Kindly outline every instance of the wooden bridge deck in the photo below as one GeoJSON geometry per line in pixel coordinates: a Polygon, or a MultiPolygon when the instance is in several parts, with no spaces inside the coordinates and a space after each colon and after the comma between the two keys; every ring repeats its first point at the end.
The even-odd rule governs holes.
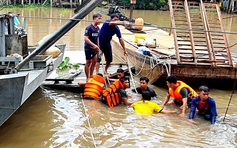
{"type": "MultiPolygon", "coordinates": [[[[79,83],[85,83],[86,81],[86,77],[84,71],[84,65],[80,65],[80,68],[76,71],[72,71],[71,74],[69,70],[69,72],[64,72],[58,73],[55,71],[44,81],[43,86],[45,87],[49,87],[51,88],[65,90],[70,91],[78,93],[83,93],[84,89],[84,87],[83,85],[79,85],[79,83]]],[[[116,76],[116,72],[118,68],[120,68],[124,69],[126,75],[129,75],[129,71],[127,65],[121,64],[113,64],[109,67],[108,71],[112,77],[116,76]]],[[[99,72],[102,74],[104,74],[103,68],[106,66],[103,64],[104,66],[101,65],[100,68],[99,72]]],[[[132,68],[132,71],[134,71],[134,67],[130,67],[132,68]]]]}

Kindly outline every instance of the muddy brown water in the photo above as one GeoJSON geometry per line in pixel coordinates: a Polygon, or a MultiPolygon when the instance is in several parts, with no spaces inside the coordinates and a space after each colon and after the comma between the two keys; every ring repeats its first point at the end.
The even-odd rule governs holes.
{"type": "MultiPolygon", "coordinates": [[[[164,115],[160,114],[152,116],[144,117],[134,114],[132,108],[121,105],[111,109],[98,101],[90,100],[82,100],[80,94],[72,93],[71,92],[40,87],[31,96],[8,121],[0,127],[0,147],[8,148],[17,147],[21,148],[26,147],[107,147],[135,147],[194,147],[236,147],[237,137],[236,139],[237,127],[237,109],[236,105],[237,98],[236,91],[231,98],[233,90],[210,88],[210,96],[216,100],[218,114],[217,123],[213,126],[208,122],[203,120],[202,118],[196,117],[197,124],[190,124],[187,120],[188,113],[184,119],[180,118],[176,115],[164,115]],[[230,98],[232,99],[224,123],[223,120],[227,105],[230,98]]],[[[27,18],[28,43],[31,45],[37,44],[39,40],[45,36],[54,32],[65,23],[67,19],[73,17],[73,10],[52,8],[28,8],[26,9],[3,9],[0,12],[10,12],[18,13],[27,18]]],[[[70,31],[61,38],[58,43],[67,43],[67,51],[83,51],[83,37],[85,27],[90,24],[93,13],[99,12],[104,14],[108,10],[100,9],[95,9],[70,31]]],[[[141,10],[134,12],[133,17],[143,17],[145,21],[153,23],[159,26],[169,27],[170,23],[169,12],[163,11],[145,11],[141,10]]],[[[233,32],[237,32],[237,26],[236,28],[237,19],[236,15],[223,14],[223,18],[231,17],[224,20],[226,31],[233,32]]],[[[154,101],[161,104],[167,92],[167,87],[161,87],[151,86],[157,93],[159,97],[154,101]]],[[[231,46],[236,43],[237,34],[228,34],[228,40],[231,46]]],[[[174,106],[170,106],[165,109],[174,109],[180,112],[178,108],[174,106]]],[[[125,10],[124,13],[128,15],[130,10],[125,10]]],[[[235,51],[237,48],[235,45],[231,50],[235,51]]],[[[103,20],[109,18],[104,15],[103,20]]],[[[140,97],[134,95],[134,99],[140,97]]],[[[78,55],[78,60],[82,56],[78,55]]]]}

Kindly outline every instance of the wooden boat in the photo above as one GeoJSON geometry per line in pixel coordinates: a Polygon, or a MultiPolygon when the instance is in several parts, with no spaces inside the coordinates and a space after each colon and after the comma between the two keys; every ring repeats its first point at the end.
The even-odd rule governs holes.
{"type": "MultiPolygon", "coordinates": [[[[224,29],[220,10],[218,4],[212,3],[206,3],[196,1],[178,0],[169,0],[170,13],[172,25],[172,34],[164,31],[154,26],[145,25],[142,31],[134,30],[130,28],[120,27],[124,39],[126,43],[126,47],[128,52],[128,58],[131,64],[135,66],[137,73],[141,76],[147,76],[153,84],[158,79],[166,78],[170,74],[175,74],[180,80],[187,79],[191,80],[200,79],[227,80],[232,80],[236,79],[236,66],[237,56],[230,52],[224,29]],[[134,42],[137,34],[146,36],[146,40],[153,40],[155,39],[158,46],[149,49],[152,56],[145,55],[137,52],[139,48],[138,44],[134,42]]],[[[121,47],[118,40],[114,36],[113,41],[113,49],[115,54],[122,58],[124,58],[121,51],[121,47]]]]}

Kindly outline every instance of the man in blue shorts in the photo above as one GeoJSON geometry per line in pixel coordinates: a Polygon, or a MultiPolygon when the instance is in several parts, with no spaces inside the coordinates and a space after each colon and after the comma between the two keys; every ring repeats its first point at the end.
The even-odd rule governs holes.
{"type": "Polygon", "coordinates": [[[100,50],[99,46],[98,45],[98,39],[100,28],[98,26],[101,22],[102,18],[101,14],[94,14],[93,17],[93,23],[92,23],[85,29],[84,40],[85,42],[84,47],[86,59],[85,69],[85,73],[87,78],[87,80],[91,77],[92,77],[95,66],[97,59],[97,54],[100,50]]]}
{"type": "MultiPolygon", "coordinates": [[[[113,59],[112,58],[112,49],[110,41],[112,40],[112,36],[116,34],[116,35],[119,39],[119,41],[124,51],[124,54],[127,55],[127,51],[126,50],[124,41],[122,38],[120,30],[118,26],[116,25],[128,25],[128,22],[124,21],[119,21],[119,17],[117,14],[113,14],[110,16],[111,18],[110,20],[106,20],[102,27],[100,32],[99,35],[99,43],[101,51],[104,53],[106,63],[105,72],[107,75],[108,73],[107,71],[109,66],[113,59]]],[[[96,72],[99,73],[99,68],[101,59],[99,56],[96,65],[96,72]]]]}

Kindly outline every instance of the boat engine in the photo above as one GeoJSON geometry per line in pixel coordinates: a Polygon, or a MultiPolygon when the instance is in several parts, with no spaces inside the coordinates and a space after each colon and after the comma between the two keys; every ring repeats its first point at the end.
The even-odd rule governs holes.
{"type": "Polygon", "coordinates": [[[123,14],[122,13],[119,8],[119,6],[111,6],[110,8],[109,6],[108,14],[106,15],[111,16],[113,14],[117,14],[119,16],[119,20],[122,21],[126,20],[127,22],[129,20],[128,17],[127,17],[123,14]]]}

